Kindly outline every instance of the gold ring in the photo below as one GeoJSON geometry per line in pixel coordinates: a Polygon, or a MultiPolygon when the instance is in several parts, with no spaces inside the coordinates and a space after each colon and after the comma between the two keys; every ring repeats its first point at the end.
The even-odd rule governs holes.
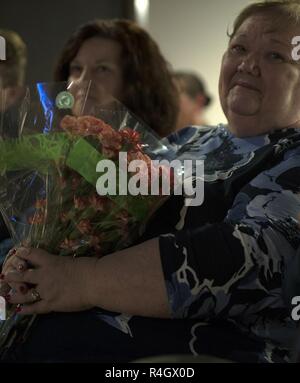
{"type": "Polygon", "coordinates": [[[41,300],[40,294],[35,290],[32,290],[31,295],[34,301],[38,301],[41,300]]]}

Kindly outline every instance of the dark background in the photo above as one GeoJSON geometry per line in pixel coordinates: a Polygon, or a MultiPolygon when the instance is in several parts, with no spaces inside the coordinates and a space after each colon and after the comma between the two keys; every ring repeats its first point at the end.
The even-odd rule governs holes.
{"type": "Polygon", "coordinates": [[[46,1],[36,0],[1,0],[0,9],[0,29],[12,29],[19,33],[27,45],[28,51],[27,83],[38,82],[51,81],[55,61],[64,44],[71,34],[79,25],[91,20],[98,18],[133,18],[133,0],[50,0],[46,1]]]}

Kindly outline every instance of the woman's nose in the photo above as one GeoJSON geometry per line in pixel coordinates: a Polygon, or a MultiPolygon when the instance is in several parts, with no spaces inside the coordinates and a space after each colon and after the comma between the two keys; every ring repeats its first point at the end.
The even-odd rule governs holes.
{"type": "Polygon", "coordinates": [[[242,72],[256,76],[259,76],[260,74],[260,69],[258,59],[253,55],[249,55],[246,57],[244,57],[238,66],[238,68],[237,68],[239,72],[242,72]]]}

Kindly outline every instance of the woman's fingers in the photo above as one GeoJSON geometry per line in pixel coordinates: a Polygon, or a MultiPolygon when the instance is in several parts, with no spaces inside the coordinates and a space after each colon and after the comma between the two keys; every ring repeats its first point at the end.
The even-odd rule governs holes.
{"type": "Polygon", "coordinates": [[[17,256],[12,257],[11,261],[10,262],[10,266],[11,266],[15,269],[21,272],[27,269],[28,269],[28,265],[26,261],[16,255],[17,256]]]}
{"type": "Polygon", "coordinates": [[[24,294],[21,293],[16,291],[10,294],[10,297],[9,302],[13,304],[32,304],[37,302],[41,300],[42,299],[38,292],[34,289],[28,289],[26,293],[24,294]]]}
{"type": "Polygon", "coordinates": [[[0,296],[3,296],[4,297],[8,295],[11,289],[11,287],[6,283],[1,282],[0,287],[0,296]]]}
{"type": "Polygon", "coordinates": [[[11,295],[15,293],[18,293],[23,295],[27,293],[29,289],[27,285],[23,283],[9,283],[9,285],[11,289],[8,295],[10,296],[11,295]]]}
{"type": "Polygon", "coordinates": [[[20,307],[18,311],[18,313],[22,315],[26,315],[43,314],[51,312],[45,303],[42,300],[35,303],[29,304],[25,304],[20,307]]]}
{"type": "Polygon", "coordinates": [[[26,284],[18,283],[12,283],[8,284],[6,283],[2,283],[0,286],[0,296],[4,296],[7,301],[12,303],[11,300],[14,295],[15,294],[24,295],[28,292],[29,288],[26,284]]]}
{"type": "Polygon", "coordinates": [[[7,256],[8,257],[3,266],[2,270],[2,274],[5,274],[9,269],[14,268],[17,270],[22,271],[29,267],[28,266],[27,262],[21,258],[17,256],[17,249],[11,249],[7,256]]]}
{"type": "Polygon", "coordinates": [[[19,247],[16,252],[16,256],[22,259],[33,267],[37,267],[43,264],[45,254],[47,254],[46,252],[40,249],[36,249],[23,247],[19,247]]]}
{"type": "Polygon", "coordinates": [[[19,305],[18,308],[18,313],[25,315],[36,314],[40,314],[50,312],[49,307],[46,302],[35,288],[28,290],[27,294],[23,294],[15,293],[11,295],[10,303],[19,305]]]}
{"type": "Polygon", "coordinates": [[[37,284],[38,282],[38,270],[31,269],[27,269],[26,271],[20,272],[14,270],[12,271],[8,271],[3,277],[2,281],[10,285],[14,283],[21,283],[25,284],[28,283],[33,284],[37,284]]]}

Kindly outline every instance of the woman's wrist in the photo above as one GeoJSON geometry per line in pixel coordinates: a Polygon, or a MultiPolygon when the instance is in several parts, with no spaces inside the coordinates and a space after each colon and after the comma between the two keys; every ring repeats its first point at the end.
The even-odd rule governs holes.
{"type": "Polygon", "coordinates": [[[83,301],[90,307],[94,307],[98,304],[94,301],[95,295],[94,288],[95,290],[96,267],[98,259],[93,257],[79,257],[73,259],[73,266],[75,266],[75,271],[77,275],[78,285],[75,289],[81,296],[83,301]]]}

